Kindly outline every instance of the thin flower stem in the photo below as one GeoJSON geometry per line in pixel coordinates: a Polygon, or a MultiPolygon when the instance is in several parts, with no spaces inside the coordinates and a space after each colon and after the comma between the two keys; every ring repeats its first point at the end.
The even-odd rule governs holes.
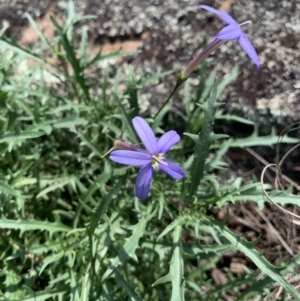
{"type": "Polygon", "coordinates": [[[155,120],[157,117],[164,108],[169,102],[170,100],[173,96],[177,90],[179,86],[180,86],[182,82],[178,81],[177,82],[175,86],[169,96],[157,112],[154,117],[155,120]]]}
{"type": "Polygon", "coordinates": [[[215,39],[214,40],[197,55],[196,55],[181,74],[180,76],[182,80],[187,79],[191,73],[207,56],[214,50],[221,45],[224,41],[225,40],[215,39]]]}
{"type": "Polygon", "coordinates": [[[185,70],[180,73],[178,77],[177,82],[174,88],[164,103],[160,108],[156,114],[155,113],[154,119],[158,118],[157,117],[168,103],[175,93],[180,85],[187,80],[190,74],[207,56],[220,45],[225,41],[219,39],[215,39],[202,51],[197,55],[194,58],[188,65],[185,69],[185,70]]]}

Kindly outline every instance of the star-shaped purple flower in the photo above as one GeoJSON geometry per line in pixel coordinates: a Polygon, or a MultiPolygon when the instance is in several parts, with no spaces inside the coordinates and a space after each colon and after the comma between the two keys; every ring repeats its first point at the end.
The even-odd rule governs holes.
{"type": "Polygon", "coordinates": [[[251,22],[247,22],[240,24],[238,24],[229,14],[224,11],[222,11],[218,10],[206,5],[201,5],[197,7],[200,8],[207,10],[220,16],[220,17],[224,22],[228,24],[228,26],[227,26],[220,31],[215,37],[217,39],[221,40],[225,40],[238,39],[239,43],[242,48],[250,58],[256,65],[259,68],[260,64],[258,56],[252,44],[246,35],[241,29],[242,26],[251,22]]]}
{"type": "Polygon", "coordinates": [[[134,127],[138,135],[147,149],[137,148],[134,150],[117,150],[110,153],[110,159],[115,162],[122,164],[136,166],[141,166],[135,182],[135,191],[138,198],[142,200],[148,196],[152,179],[153,178],[155,169],[159,169],[174,179],[182,179],[185,175],[184,169],[163,157],[168,152],[172,146],[179,142],[180,138],[176,131],[172,130],[165,133],[157,140],[152,130],[145,120],[140,117],[135,117],[132,121],[134,127]]]}

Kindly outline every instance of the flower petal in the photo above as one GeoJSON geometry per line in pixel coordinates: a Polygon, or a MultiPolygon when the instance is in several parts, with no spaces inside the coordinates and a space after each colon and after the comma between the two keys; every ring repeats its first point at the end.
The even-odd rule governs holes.
{"type": "Polygon", "coordinates": [[[158,153],[163,154],[167,153],[170,148],[174,145],[180,141],[180,137],[175,130],[171,130],[162,135],[157,142],[158,149],[158,153]]]}
{"type": "Polygon", "coordinates": [[[254,63],[258,68],[260,65],[259,58],[254,47],[251,42],[245,34],[244,33],[240,36],[239,41],[239,43],[242,48],[254,63]]]}
{"type": "Polygon", "coordinates": [[[180,179],[184,177],[185,177],[185,171],[178,165],[173,163],[167,159],[164,158],[163,161],[167,163],[167,166],[161,165],[163,164],[158,164],[159,169],[174,179],[180,179]]]}
{"type": "Polygon", "coordinates": [[[239,25],[235,24],[231,24],[222,29],[215,37],[215,38],[223,40],[228,40],[235,39],[242,35],[243,33],[241,30],[239,25]]]}
{"type": "Polygon", "coordinates": [[[112,152],[111,151],[109,158],[113,161],[122,164],[136,166],[142,166],[148,164],[152,162],[151,155],[149,154],[134,151],[122,150],[117,150],[112,152]]]}
{"type": "Polygon", "coordinates": [[[205,5],[201,5],[197,7],[198,9],[201,8],[216,14],[218,14],[223,21],[228,24],[234,24],[238,25],[238,24],[229,14],[224,11],[219,10],[215,9],[212,7],[205,5]]]}
{"type": "Polygon", "coordinates": [[[141,168],[138,173],[135,183],[135,189],[136,195],[139,199],[143,200],[144,199],[148,196],[152,179],[154,174],[154,170],[151,164],[148,164],[148,165],[141,167],[141,168]]]}
{"type": "Polygon", "coordinates": [[[146,148],[152,155],[157,154],[157,142],[154,134],[151,128],[150,127],[143,118],[139,117],[135,117],[132,121],[134,127],[139,137],[145,146],[146,148]]]}

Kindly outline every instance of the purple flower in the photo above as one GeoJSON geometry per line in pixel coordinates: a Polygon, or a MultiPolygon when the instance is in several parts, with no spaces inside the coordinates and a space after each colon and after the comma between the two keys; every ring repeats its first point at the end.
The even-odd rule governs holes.
{"type": "Polygon", "coordinates": [[[206,5],[201,5],[197,7],[200,8],[207,10],[220,16],[220,17],[224,22],[228,24],[228,26],[227,26],[220,31],[215,37],[216,39],[223,40],[227,40],[238,39],[239,43],[242,48],[250,58],[256,65],[259,68],[260,64],[258,56],[252,44],[246,35],[241,29],[242,26],[251,23],[250,21],[240,24],[238,24],[229,14],[224,11],[222,11],[218,10],[206,5]]]}
{"type": "Polygon", "coordinates": [[[135,182],[135,190],[136,194],[139,199],[144,199],[148,196],[152,179],[153,178],[155,169],[159,169],[174,179],[182,179],[185,175],[184,170],[179,166],[164,158],[164,154],[166,154],[172,146],[180,141],[180,138],[176,131],[172,130],[165,133],[157,140],[152,130],[145,120],[140,117],[135,117],[132,121],[134,127],[143,144],[145,145],[146,149],[135,147],[135,149],[121,150],[117,150],[110,153],[110,159],[115,162],[122,164],[136,166],[141,166],[135,182]]]}

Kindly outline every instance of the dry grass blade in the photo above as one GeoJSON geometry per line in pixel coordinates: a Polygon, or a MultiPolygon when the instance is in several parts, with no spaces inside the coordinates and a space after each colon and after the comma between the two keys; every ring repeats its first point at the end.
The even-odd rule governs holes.
{"type": "Polygon", "coordinates": [[[291,185],[300,192],[300,185],[282,173],[282,166],[285,161],[290,154],[296,149],[300,146],[300,143],[294,146],[285,154],[281,160],[279,160],[280,143],[285,135],[292,132],[300,129],[299,122],[292,124],[284,129],[280,134],[280,138],[278,139],[277,148],[277,155],[276,164],[268,162],[253,150],[250,147],[245,149],[258,160],[265,165],[265,166],[261,174],[261,186],[264,193],[268,200],[275,206],[292,218],[292,222],[295,224],[300,225],[300,216],[287,210],[281,206],[275,203],[264,188],[264,179],[268,170],[272,170],[276,174],[274,184],[276,189],[281,188],[279,189],[284,190],[283,179],[287,183],[291,185]]]}

